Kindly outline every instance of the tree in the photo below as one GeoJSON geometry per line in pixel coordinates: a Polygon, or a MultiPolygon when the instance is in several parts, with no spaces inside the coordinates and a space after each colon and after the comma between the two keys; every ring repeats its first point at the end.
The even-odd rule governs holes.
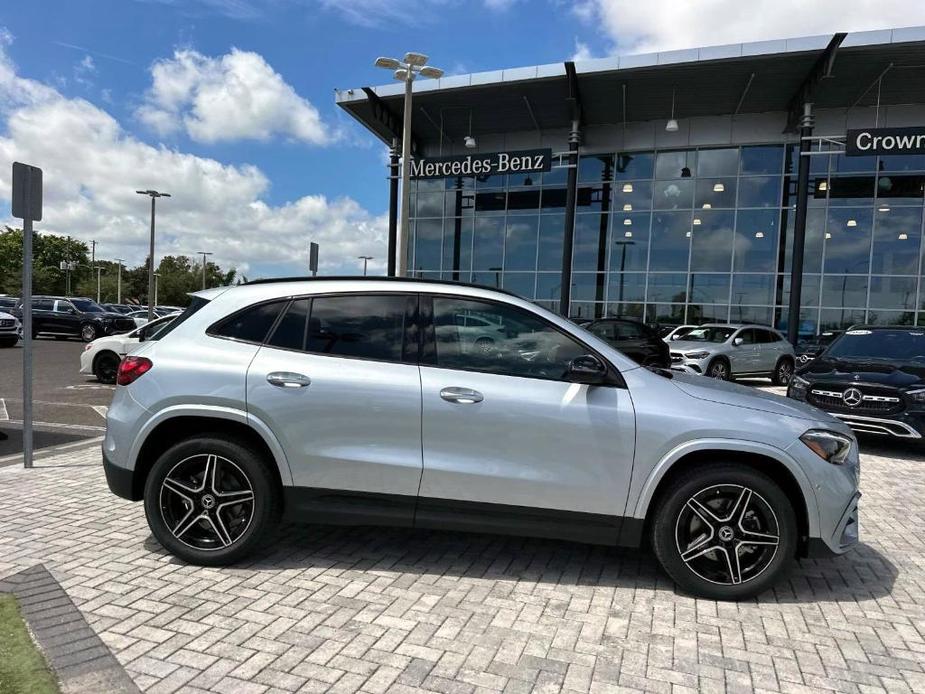
{"type": "MultiPolygon", "coordinates": [[[[67,284],[67,271],[60,270],[60,264],[65,261],[76,263],[78,267],[71,274],[72,291],[80,280],[89,275],[89,250],[87,244],[81,241],[61,236],[33,233],[33,293],[62,294],[66,292],[67,284]]],[[[6,227],[0,234],[0,292],[17,295],[21,292],[22,282],[23,234],[21,229],[6,227]]]]}

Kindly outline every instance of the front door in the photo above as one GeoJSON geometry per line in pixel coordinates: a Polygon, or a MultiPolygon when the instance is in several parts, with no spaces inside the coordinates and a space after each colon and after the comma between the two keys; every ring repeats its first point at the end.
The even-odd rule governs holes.
{"type": "Polygon", "coordinates": [[[623,513],[633,460],[635,428],[633,407],[628,393],[623,387],[582,385],[565,380],[569,361],[593,351],[532,312],[507,304],[435,295],[431,307],[424,296],[422,306],[432,310],[433,322],[422,358],[423,419],[422,424],[424,465],[417,519],[422,524],[484,509],[487,515],[507,515],[513,527],[531,513],[550,525],[546,530],[562,537],[553,525],[591,519],[611,519],[623,513]],[[475,319],[493,327],[480,343],[467,327],[475,319]]]}
{"type": "Polygon", "coordinates": [[[744,328],[734,335],[731,339],[733,347],[729,354],[733,374],[743,374],[756,372],[760,370],[760,349],[758,344],[755,330],[750,328],[744,328]],[[741,343],[737,344],[740,339],[741,343]]]}
{"type": "Polygon", "coordinates": [[[404,294],[342,294],[292,300],[249,367],[247,378],[247,411],[270,426],[286,453],[296,489],[287,491],[287,503],[300,507],[303,518],[311,511],[320,518],[348,520],[351,513],[364,513],[367,520],[379,510],[389,522],[410,524],[421,477],[421,396],[417,354],[416,318],[417,296],[404,294]]]}

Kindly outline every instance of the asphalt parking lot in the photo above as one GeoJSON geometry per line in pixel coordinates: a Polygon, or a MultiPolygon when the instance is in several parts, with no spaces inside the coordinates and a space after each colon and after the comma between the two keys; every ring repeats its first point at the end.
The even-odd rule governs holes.
{"type": "MultiPolygon", "coordinates": [[[[78,374],[79,358],[85,344],[77,340],[58,340],[51,338],[40,338],[34,341],[33,393],[36,448],[45,448],[101,436],[104,430],[106,411],[111,400],[113,386],[99,384],[94,377],[78,374]]],[[[0,440],[0,462],[22,452],[22,366],[23,350],[21,342],[16,347],[0,349],[0,431],[7,435],[6,440],[0,440]]]]}

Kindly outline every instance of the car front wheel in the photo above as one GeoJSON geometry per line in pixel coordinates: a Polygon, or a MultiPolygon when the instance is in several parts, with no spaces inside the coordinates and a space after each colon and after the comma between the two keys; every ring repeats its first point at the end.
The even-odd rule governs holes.
{"type": "Polygon", "coordinates": [[[192,564],[211,566],[226,565],[242,559],[255,549],[277,525],[280,513],[280,491],[261,455],[245,443],[212,434],[186,440],[170,448],[157,459],[147,479],[144,494],[144,507],[149,526],[156,539],[173,555],[192,564]]]}
{"type": "Polygon", "coordinates": [[[103,352],[96,357],[93,367],[93,371],[98,381],[102,383],[111,384],[115,383],[119,366],[121,359],[115,352],[103,352]]]}
{"type": "Polygon", "coordinates": [[[662,496],[655,510],[651,539],[657,557],[663,568],[682,590],[699,597],[721,600],[738,600],[752,597],[771,587],[785,575],[796,553],[798,531],[793,507],[784,492],[766,475],[750,468],[732,464],[717,464],[698,468],[676,479],[662,496]]]}
{"type": "Polygon", "coordinates": [[[726,381],[731,379],[730,365],[723,359],[718,358],[711,362],[707,370],[707,375],[710,377],[726,381]]]}

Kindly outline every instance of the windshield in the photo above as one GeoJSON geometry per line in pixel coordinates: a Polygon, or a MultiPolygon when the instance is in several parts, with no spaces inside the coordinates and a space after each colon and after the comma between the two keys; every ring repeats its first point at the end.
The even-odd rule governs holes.
{"type": "Polygon", "coordinates": [[[698,342],[721,343],[725,342],[735,332],[735,328],[718,326],[713,327],[703,327],[691,329],[689,332],[681,333],[681,339],[685,341],[698,342]]]}
{"type": "Polygon", "coordinates": [[[906,330],[852,330],[847,332],[828,349],[827,356],[845,359],[869,359],[893,361],[925,361],[925,331],[912,329],[906,330]]]}
{"type": "Polygon", "coordinates": [[[71,299],[71,303],[80,311],[86,313],[96,313],[107,312],[104,308],[95,302],[87,299],[71,299]]]}

